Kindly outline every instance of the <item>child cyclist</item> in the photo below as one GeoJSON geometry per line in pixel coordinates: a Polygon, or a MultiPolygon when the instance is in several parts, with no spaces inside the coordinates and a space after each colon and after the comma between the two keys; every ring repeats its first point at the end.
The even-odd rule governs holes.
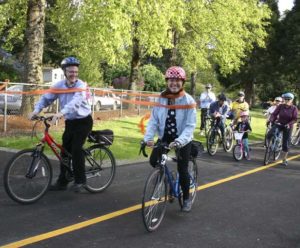
{"type": "Polygon", "coordinates": [[[245,158],[248,160],[250,160],[249,148],[248,141],[248,133],[252,131],[252,129],[251,127],[248,119],[249,115],[248,111],[244,111],[240,113],[241,121],[239,121],[235,128],[235,131],[242,132],[244,132],[242,139],[243,144],[245,153],[245,158]]]}

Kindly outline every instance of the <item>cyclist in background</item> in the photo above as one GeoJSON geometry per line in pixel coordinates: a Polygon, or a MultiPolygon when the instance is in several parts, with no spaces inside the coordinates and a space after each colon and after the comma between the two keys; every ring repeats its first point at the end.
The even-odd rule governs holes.
{"type": "Polygon", "coordinates": [[[200,135],[204,135],[204,131],[203,130],[205,126],[205,121],[206,121],[205,117],[207,116],[210,104],[216,100],[216,98],[215,94],[211,91],[212,87],[212,85],[211,84],[207,84],[205,87],[206,91],[202,92],[199,99],[199,106],[201,110],[201,118],[200,131],[200,135]]]}
{"type": "MultiPolygon", "coordinates": [[[[80,192],[83,190],[86,183],[85,166],[85,160],[82,148],[88,135],[92,128],[93,122],[91,115],[91,107],[88,102],[87,84],[78,78],[78,71],[80,63],[79,60],[74,57],[66,57],[61,63],[61,68],[63,69],[66,79],[60,81],[54,84],[51,88],[55,90],[64,90],[64,92],[59,94],[57,93],[45,93],[36,104],[33,112],[29,116],[30,119],[37,115],[45,108],[53,103],[58,98],[61,111],[53,116],[52,123],[61,118],[64,117],[65,121],[65,129],[62,138],[62,147],[72,155],[72,162],[74,173],[74,184],[72,187],[75,192],[80,192]],[[67,92],[72,89],[78,89],[78,92],[67,92]]],[[[50,190],[66,190],[69,182],[66,177],[66,168],[61,165],[60,168],[60,174],[55,184],[50,186],[50,190]]],[[[64,153],[61,157],[67,157],[64,153]]]]}
{"type": "Polygon", "coordinates": [[[222,140],[224,140],[225,121],[226,121],[227,115],[229,108],[227,104],[226,103],[226,96],[223,94],[221,94],[217,96],[218,100],[214,102],[210,105],[209,111],[209,115],[211,116],[213,120],[217,119],[217,125],[220,129],[222,137],[222,140]]]}
{"type": "MultiPolygon", "coordinates": [[[[176,105],[186,105],[186,108],[169,108],[162,106],[155,106],[152,111],[150,119],[148,123],[146,133],[143,140],[147,143],[147,146],[152,147],[154,146],[154,136],[158,134],[158,142],[166,142],[171,148],[174,147],[180,148],[177,164],[177,168],[179,173],[179,182],[181,186],[183,194],[183,206],[182,211],[187,212],[191,211],[192,203],[189,197],[189,193],[190,181],[188,169],[188,163],[189,161],[194,130],[196,126],[196,104],[193,98],[183,90],[183,86],[186,79],[186,75],[184,69],[177,66],[172,66],[166,72],[165,77],[167,85],[166,90],[162,92],[159,99],[159,103],[163,105],[167,105],[176,107],[176,105]]],[[[154,147],[150,157],[150,164],[155,167],[159,161],[159,151],[154,147]]]]}
{"type": "Polygon", "coordinates": [[[252,131],[252,129],[251,127],[248,119],[249,115],[248,111],[244,111],[240,113],[241,121],[238,122],[235,128],[236,131],[240,132],[244,132],[242,139],[243,144],[245,153],[245,158],[248,160],[250,160],[249,146],[248,137],[248,133],[252,131]]]}
{"type": "Polygon", "coordinates": [[[265,114],[267,118],[267,121],[269,121],[271,115],[275,110],[282,102],[283,101],[282,97],[276,97],[274,100],[274,102],[272,106],[268,108],[265,114]]]}
{"type": "Polygon", "coordinates": [[[249,105],[245,100],[245,93],[242,91],[241,90],[238,94],[238,99],[234,101],[233,100],[231,111],[229,115],[230,119],[232,119],[235,121],[232,123],[236,124],[240,117],[240,113],[245,111],[249,111],[249,105]]]}
{"type": "Polygon", "coordinates": [[[281,96],[284,99],[284,103],[278,106],[272,114],[271,113],[270,122],[275,125],[273,125],[267,136],[268,139],[273,135],[276,128],[280,128],[278,129],[283,132],[282,141],[283,160],[282,164],[285,166],[289,165],[288,164],[286,159],[288,154],[291,135],[291,131],[293,124],[297,121],[298,111],[297,107],[293,105],[294,94],[290,93],[286,93],[281,96]]]}

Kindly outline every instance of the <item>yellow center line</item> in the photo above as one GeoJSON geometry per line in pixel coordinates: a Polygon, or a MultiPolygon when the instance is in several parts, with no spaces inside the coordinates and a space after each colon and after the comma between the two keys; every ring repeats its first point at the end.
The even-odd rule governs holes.
{"type": "MultiPolygon", "coordinates": [[[[48,239],[64,234],[83,228],[87,227],[91,225],[115,218],[119,216],[124,215],[142,208],[142,204],[138,204],[133,206],[123,209],[104,215],[85,221],[52,231],[31,237],[18,241],[2,246],[0,248],[5,248],[20,247],[38,242],[44,240],[48,239]]],[[[219,180],[199,186],[196,191],[202,190],[230,181],[252,174],[257,172],[262,171],[275,166],[281,162],[277,161],[268,165],[259,167],[248,171],[219,180]]],[[[293,160],[299,158],[300,154],[291,157],[287,160],[293,160]]]]}

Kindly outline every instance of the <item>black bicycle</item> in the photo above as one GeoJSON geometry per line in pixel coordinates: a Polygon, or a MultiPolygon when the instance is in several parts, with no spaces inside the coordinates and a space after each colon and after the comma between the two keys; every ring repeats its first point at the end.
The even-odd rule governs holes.
{"type": "Polygon", "coordinates": [[[234,140],[233,131],[231,125],[225,125],[224,134],[224,138],[222,138],[221,131],[219,127],[220,118],[216,118],[212,120],[212,125],[209,131],[207,136],[206,143],[208,153],[212,156],[216,154],[217,151],[220,144],[222,144],[224,149],[224,151],[229,152],[232,150],[234,144],[234,140]]]}
{"type": "Polygon", "coordinates": [[[274,133],[271,134],[270,137],[267,138],[266,143],[266,149],[264,159],[264,165],[267,165],[270,161],[272,158],[275,162],[278,159],[281,153],[282,149],[282,131],[278,130],[281,126],[278,122],[275,126],[274,133]]]}
{"type": "MultiPolygon", "coordinates": [[[[182,209],[183,203],[183,196],[181,188],[179,182],[179,174],[171,171],[170,170],[167,165],[167,161],[169,161],[168,153],[170,149],[168,145],[164,143],[157,143],[155,147],[160,151],[160,159],[158,165],[154,169],[149,175],[146,182],[144,189],[142,201],[142,212],[143,222],[145,227],[147,231],[151,232],[157,229],[161,223],[165,214],[166,209],[167,201],[173,202],[174,198],[178,198],[179,204],[182,209]]],[[[190,177],[190,198],[193,204],[195,199],[197,190],[197,184],[198,172],[197,165],[195,157],[191,157],[189,161],[188,168],[189,173],[190,177]]],[[[145,151],[146,144],[142,141],[140,150],[146,158],[148,156],[145,151]]],[[[170,159],[173,161],[177,162],[177,156],[170,159]]],[[[176,153],[178,154],[178,150],[176,153]]]]}
{"type": "MultiPolygon", "coordinates": [[[[6,166],[4,173],[4,186],[6,191],[10,198],[19,203],[28,204],[35,202],[41,198],[47,191],[52,179],[52,167],[50,161],[44,152],[45,143],[49,146],[60,162],[67,169],[66,176],[69,182],[73,180],[72,157],[61,145],[57,143],[49,133],[50,123],[52,117],[35,116],[36,122],[33,129],[33,134],[38,122],[43,122],[45,127],[43,136],[38,144],[34,148],[21,150],[12,157],[6,166]],[[65,156],[60,155],[65,153],[65,156]]],[[[85,170],[87,181],[85,188],[90,192],[94,193],[103,191],[111,184],[115,175],[116,165],[115,159],[108,146],[112,144],[113,140],[113,132],[110,130],[91,131],[88,137],[89,142],[96,143],[83,150],[85,157],[85,170]]]]}

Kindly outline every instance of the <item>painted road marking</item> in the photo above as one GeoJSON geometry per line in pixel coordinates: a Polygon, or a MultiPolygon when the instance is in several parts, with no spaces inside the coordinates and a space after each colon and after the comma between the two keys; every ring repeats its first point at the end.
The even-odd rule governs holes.
{"type": "MultiPolygon", "coordinates": [[[[120,210],[104,215],[85,221],[75,224],[62,228],[42,234],[31,237],[18,241],[2,246],[0,248],[11,248],[20,247],[38,242],[44,240],[48,239],[86,227],[95,224],[124,215],[142,208],[142,204],[138,204],[133,206],[120,210]]],[[[282,162],[278,162],[272,163],[268,165],[259,167],[242,173],[212,182],[198,187],[197,190],[202,190],[222,184],[239,178],[259,172],[275,166],[282,162]]],[[[292,160],[300,158],[300,154],[295,156],[290,157],[288,160],[292,160]]]]}

